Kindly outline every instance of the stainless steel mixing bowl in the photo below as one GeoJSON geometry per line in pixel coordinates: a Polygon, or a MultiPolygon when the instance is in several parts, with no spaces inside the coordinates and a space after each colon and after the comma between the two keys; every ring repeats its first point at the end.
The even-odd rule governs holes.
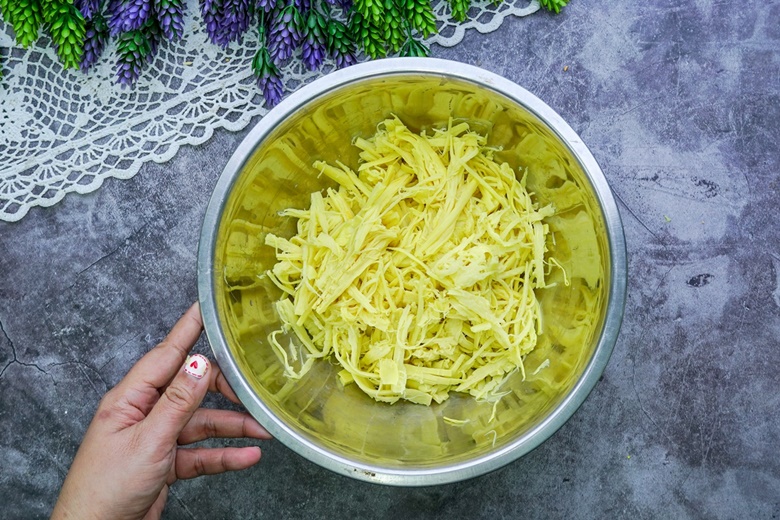
{"type": "MultiPolygon", "coordinates": [[[[199,296],[206,332],[219,366],[248,411],[285,445],[306,458],[336,472],[367,481],[397,485],[429,485],[458,481],[494,470],[532,450],[562,426],[586,398],[606,366],[617,337],[624,308],[626,281],[626,258],[623,231],[616,204],[599,166],[575,132],[548,106],[518,85],[479,68],[437,59],[385,59],[339,70],[296,91],[265,116],[240,144],[219,178],[204,218],[198,260],[199,296]],[[566,279],[557,268],[550,275],[555,286],[539,291],[544,325],[537,348],[525,359],[525,378],[518,372],[504,385],[508,393],[499,402],[481,402],[455,393],[442,404],[429,407],[402,402],[391,405],[375,402],[352,385],[341,387],[332,364],[322,361],[298,383],[287,382],[266,338],[280,324],[272,304],[281,294],[261,274],[275,263],[274,250],[262,244],[265,232],[292,236],[295,224],[277,213],[287,207],[307,207],[310,194],[332,184],[311,167],[313,160],[340,161],[355,167],[358,155],[351,143],[356,136],[370,137],[378,123],[393,113],[415,131],[446,124],[450,118],[468,121],[473,129],[487,134],[489,144],[503,150],[496,156],[519,170],[528,168],[528,186],[541,204],[554,203],[557,213],[548,220],[553,236],[549,252],[566,268],[566,279]]],[[[298,342],[292,335],[284,341],[298,342]]]]}

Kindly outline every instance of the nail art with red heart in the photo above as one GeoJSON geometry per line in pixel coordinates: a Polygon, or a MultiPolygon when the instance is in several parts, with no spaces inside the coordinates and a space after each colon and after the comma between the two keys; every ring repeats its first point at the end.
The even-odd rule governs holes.
{"type": "Polygon", "coordinates": [[[194,354],[187,357],[184,367],[184,371],[188,374],[198,379],[203,378],[209,367],[209,362],[207,358],[199,354],[194,354]]]}

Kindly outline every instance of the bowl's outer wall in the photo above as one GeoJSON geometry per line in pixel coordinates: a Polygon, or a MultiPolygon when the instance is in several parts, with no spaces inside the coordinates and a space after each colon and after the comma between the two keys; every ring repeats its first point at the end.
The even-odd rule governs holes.
{"type": "Polygon", "coordinates": [[[555,432],[577,409],[597,382],[607,363],[618,335],[624,307],[626,282],[626,253],[621,221],[613,196],[596,161],[576,134],[555,112],[533,95],[511,82],[486,71],[458,63],[433,59],[389,59],[354,66],[322,78],[292,94],[273,110],[250,132],[228,163],[216,186],[205,216],[199,249],[198,268],[199,297],[206,331],[217,361],[234,390],[249,411],[279,439],[296,452],[331,470],[360,479],[394,485],[429,485],[458,481],[491,471],[527,453],[555,432]],[[608,292],[601,330],[591,357],[583,361],[579,379],[571,384],[569,391],[554,403],[556,407],[516,437],[469,459],[435,466],[407,468],[398,464],[379,464],[370,460],[360,460],[320,442],[293,425],[258,396],[257,383],[246,377],[246,368],[230,348],[229,333],[221,326],[216,291],[215,272],[220,270],[214,264],[219,230],[227,201],[247,163],[256,158],[256,145],[275,132],[314,100],[354,84],[400,75],[415,76],[437,76],[478,85],[509,99],[537,118],[545,126],[542,130],[557,136],[585,174],[600,209],[609,263],[605,266],[608,292]]]}

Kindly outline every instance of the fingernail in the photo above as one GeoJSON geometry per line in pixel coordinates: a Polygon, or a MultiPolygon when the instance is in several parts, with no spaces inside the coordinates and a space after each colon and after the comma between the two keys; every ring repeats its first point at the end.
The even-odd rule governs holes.
{"type": "Polygon", "coordinates": [[[203,378],[209,367],[209,362],[207,358],[199,354],[193,354],[195,355],[188,356],[184,365],[184,371],[197,379],[203,378]]]}

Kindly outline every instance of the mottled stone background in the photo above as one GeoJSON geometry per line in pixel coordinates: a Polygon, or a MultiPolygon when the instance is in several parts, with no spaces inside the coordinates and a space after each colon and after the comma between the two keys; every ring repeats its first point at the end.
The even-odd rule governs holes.
{"type": "MultiPolygon", "coordinates": [[[[778,518],[780,514],[780,218],[780,5],[776,2],[667,2],[574,0],[559,17],[543,13],[507,22],[494,34],[471,33],[454,49],[433,48],[433,55],[475,64],[510,78],[540,96],[579,132],[603,168],[619,201],[629,249],[629,292],[624,326],[605,375],[582,407],[560,431],[533,452],[499,471],[467,482],[426,489],[387,488],[346,479],[305,461],[274,440],[265,444],[262,464],[245,472],[177,483],[166,510],[169,518],[567,518],[778,518]]],[[[159,340],[196,295],[196,251],[202,214],[219,173],[244,134],[219,133],[205,146],[183,149],[170,164],[149,164],[131,181],[109,180],[100,191],[86,196],[71,195],[52,209],[35,208],[19,224],[0,223],[0,518],[46,517],[100,396],[121,378],[130,365],[159,340]]]]}

